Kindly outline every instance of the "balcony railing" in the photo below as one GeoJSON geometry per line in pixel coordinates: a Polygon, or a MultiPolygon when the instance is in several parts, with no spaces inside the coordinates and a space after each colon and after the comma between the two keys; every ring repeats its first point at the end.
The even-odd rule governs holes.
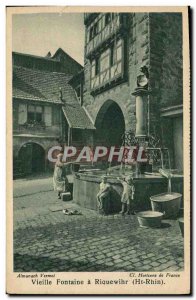
{"type": "Polygon", "coordinates": [[[43,123],[27,123],[20,125],[15,125],[13,129],[14,133],[34,133],[36,132],[40,133],[44,133],[46,129],[46,127],[45,123],[41,122],[43,123]]]}

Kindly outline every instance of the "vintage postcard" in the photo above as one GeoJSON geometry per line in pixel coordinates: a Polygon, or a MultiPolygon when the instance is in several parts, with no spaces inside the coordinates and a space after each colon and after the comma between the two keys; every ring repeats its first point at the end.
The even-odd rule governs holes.
{"type": "Polygon", "coordinates": [[[190,109],[189,7],[35,7],[7,7],[7,187],[7,275],[6,293],[12,294],[121,295],[178,294],[191,294],[190,186],[190,109]]]}

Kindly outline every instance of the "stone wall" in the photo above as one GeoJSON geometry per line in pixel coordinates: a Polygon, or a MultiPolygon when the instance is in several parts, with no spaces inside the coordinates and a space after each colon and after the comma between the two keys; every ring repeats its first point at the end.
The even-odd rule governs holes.
{"type": "Polygon", "coordinates": [[[135,131],[136,118],[135,117],[135,97],[131,95],[136,86],[137,72],[139,71],[140,67],[144,65],[149,66],[149,18],[148,14],[142,13],[136,14],[128,14],[129,25],[126,37],[126,41],[127,45],[126,48],[125,67],[127,74],[127,78],[126,82],[118,84],[117,86],[114,86],[107,90],[93,97],[90,93],[90,61],[85,58],[84,71],[85,84],[84,87],[84,96],[83,103],[85,107],[91,116],[94,123],[95,124],[98,113],[103,104],[108,100],[113,100],[118,104],[122,111],[124,116],[125,122],[125,129],[135,131]]]}
{"type": "Polygon", "coordinates": [[[150,16],[150,76],[151,87],[157,92],[157,101],[160,108],[182,104],[182,87],[183,83],[182,78],[182,17],[180,13],[151,13],[150,16]]]}
{"type": "Polygon", "coordinates": [[[183,83],[182,78],[182,19],[181,14],[177,13],[176,14],[172,13],[151,13],[150,16],[150,84],[153,91],[153,96],[151,102],[156,103],[157,108],[159,109],[171,106],[182,104],[182,87],[183,83]]]}
{"type": "MultiPolygon", "coordinates": [[[[152,90],[152,94],[150,97],[150,131],[151,133],[160,137],[164,146],[169,148],[171,157],[173,157],[173,121],[169,119],[162,119],[160,116],[160,109],[181,104],[183,103],[183,95],[182,53],[182,17],[180,13],[153,13],[149,14],[150,30],[150,86],[152,90]]],[[[172,166],[173,164],[173,158],[172,160],[172,166]]]]}

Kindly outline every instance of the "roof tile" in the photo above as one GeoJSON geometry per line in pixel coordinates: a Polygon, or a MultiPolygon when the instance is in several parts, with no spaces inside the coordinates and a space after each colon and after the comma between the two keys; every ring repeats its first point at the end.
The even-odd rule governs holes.
{"type": "Polygon", "coordinates": [[[68,122],[72,128],[91,129],[95,129],[91,121],[84,110],[79,103],[75,92],[72,87],[68,83],[72,76],[68,74],[30,69],[18,66],[14,66],[13,75],[13,97],[17,99],[24,99],[30,101],[42,101],[57,104],[63,104],[63,111],[66,118],[68,122]],[[60,89],[62,94],[62,100],[61,102],[60,95],[60,89]]]}

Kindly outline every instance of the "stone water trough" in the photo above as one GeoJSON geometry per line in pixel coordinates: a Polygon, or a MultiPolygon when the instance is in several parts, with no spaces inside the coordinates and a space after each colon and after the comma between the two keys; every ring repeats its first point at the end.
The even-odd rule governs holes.
{"type": "MultiPolygon", "coordinates": [[[[101,177],[106,174],[106,170],[85,170],[83,171],[75,172],[73,182],[73,198],[76,203],[83,207],[95,210],[98,210],[96,196],[99,190],[99,186],[101,181],[101,177]]],[[[135,198],[133,204],[135,211],[150,210],[151,208],[151,204],[150,197],[167,192],[168,183],[167,179],[162,176],[158,173],[154,174],[141,174],[137,176],[134,176],[133,180],[135,188],[135,198]]],[[[111,196],[111,213],[115,213],[121,211],[121,205],[122,185],[117,179],[121,174],[120,167],[119,169],[111,170],[110,174],[107,174],[107,182],[111,185],[112,189],[111,196]]],[[[183,176],[178,174],[172,176],[172,190],[178,193],[183,194],[183,176]]],[[[129,175],[129,170],[127,170],[127,173],[122,175],[124,176],[129,175]]]]}

